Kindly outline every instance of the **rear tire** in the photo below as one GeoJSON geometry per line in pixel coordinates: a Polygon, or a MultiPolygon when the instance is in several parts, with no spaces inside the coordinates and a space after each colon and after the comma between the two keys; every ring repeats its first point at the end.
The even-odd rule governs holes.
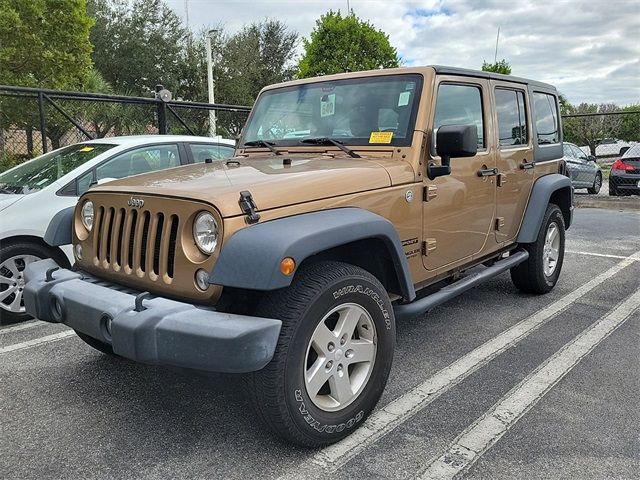
{"type": "Polygon", "coordinates": [[[589,194],[598,194],[601,188],[602,184],[602,174],[598,171],[594,180],[594,184],[593,186],[588,188],[587,190],[589,194]]]}
{"type": "Polygon", "coordinates": [[[87,344],[93,348],[105,354],[110,355],[115,355],[111,346],[92,337],[78,331],[74,330],[78,337],[81,339],[87,344]]]}
{"type": "Polygon", "coordinates": [[[345,437],[361,425],[376,405],[385,387],[391,366],[395,339],[395,322],[391,303],[385,289],[375,277],[361,268],[338,262],[320,262],[301,267],[290,287],[269,293],[258,308],[257,315],[282,320],[282,328],[273,359],[265,368],[248,376],[247,380],[253,405],[267,427],[286,441],[307,447],[318,447],[333,443],[345,437]]]}
{"type": "Polygon", "coordinates": [[[560,209],[557,205],[550,203],[547,207],[539,233],[535,242],[520,245],[529,252],[529,259],[510,270],[512,280],[516,287],[526,293],[544,294],[552,290],[557,282],[563,264],[565,241],[565,227],[564,218],[560,209]]]}

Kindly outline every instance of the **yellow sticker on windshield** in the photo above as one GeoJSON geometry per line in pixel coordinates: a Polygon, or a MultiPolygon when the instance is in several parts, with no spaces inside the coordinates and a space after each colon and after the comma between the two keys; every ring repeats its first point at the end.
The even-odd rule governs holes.
{"type": "Polygon", "coordinates": [[[376,143],[387,144],[391,143],[393,135],[393,132],[371,132],[369,140],[369,143],[376,143]]]}
{"type": "Polygon", "coordinates": [[[89,152],[95,149],[93,148],[95,147],[86,146],[78,150],[81,152],[89,152]]]}

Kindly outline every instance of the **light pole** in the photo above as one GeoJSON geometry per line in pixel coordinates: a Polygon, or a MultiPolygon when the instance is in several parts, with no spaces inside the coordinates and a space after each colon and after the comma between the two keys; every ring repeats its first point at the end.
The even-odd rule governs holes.
{"type": "MultiPolygon", "coordinates": [[[[211,34],[218,31],[214,29],[207,32],[206,41],[207,68],[208,90],[208,97],[210,105],[215,103],[214,92],[213,64],[211,34]]],[[[216,137],[216,112],[212,108],[209,112],[209,133],[210,137],[216,137]]]]}

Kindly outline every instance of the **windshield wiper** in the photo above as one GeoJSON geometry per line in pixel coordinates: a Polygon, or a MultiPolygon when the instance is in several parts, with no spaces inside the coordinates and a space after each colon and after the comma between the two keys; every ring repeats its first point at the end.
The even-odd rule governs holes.
{"type": "Polygon", "coordinates": [[[330,144],[335,146],[352,157],[355,158],[361,158],[361,156],[353,151],[353,150],[347,147],[341,142],[331,138],[327,137],[318,137],[316,138],[307,138],[300,140],[300,143],[303,143],[319,145],[325,145],[330,144]]]}
{"type": "Polygon", "coordinates": [[[244,142],[243,146],[245,147],[247,146],[252,147],[257,146],[255,147],[260,147],[260,146],[268,148],[271,151],[276,155],[282,155],[282,152],[278,150],[274,147],[274,143],[263,140],[254,140],[250,141],[244,142]]]}

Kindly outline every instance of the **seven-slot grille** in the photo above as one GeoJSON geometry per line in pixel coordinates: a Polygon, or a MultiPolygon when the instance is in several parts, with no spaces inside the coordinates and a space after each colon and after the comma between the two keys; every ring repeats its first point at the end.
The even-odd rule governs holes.
{"type": "Polygon", "coordinates": [[[95,255],[100,266],[129,274],[135,273],[139,276],[145,275],[152,280],[162,279],[166,283],[171,283],[174,273],[175,253],[179,220],[178,216],[131,209],[99,206],[96,212],[94,236],[95,255]]]}

